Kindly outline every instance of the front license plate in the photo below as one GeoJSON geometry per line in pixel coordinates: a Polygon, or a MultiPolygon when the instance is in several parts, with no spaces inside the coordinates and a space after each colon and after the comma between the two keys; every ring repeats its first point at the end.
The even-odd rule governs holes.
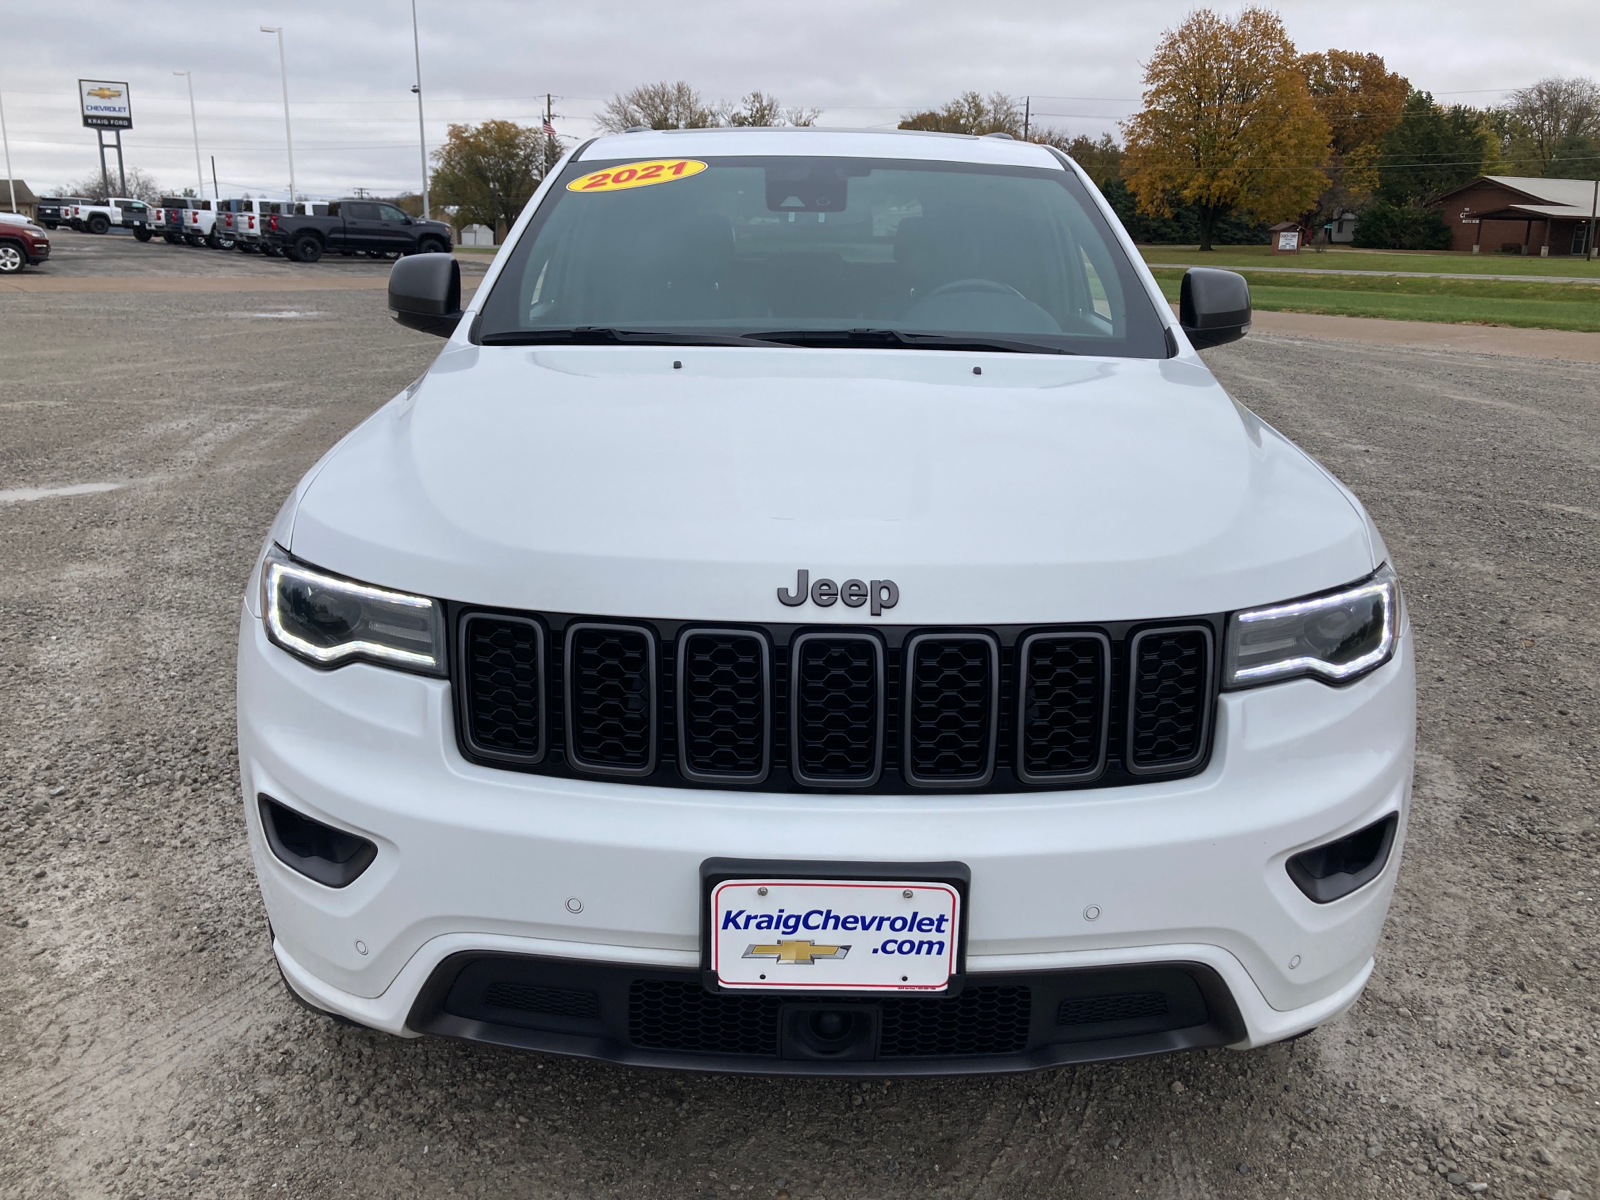
{"type": "Polygon", "coordinates": [[[779,989],[789,991],[945,991],[958,961],[961,895],[953,885],[935,882],[740,878],[720,882],[711,889],[711,968],[719,986],[732,989],[779,989]]]}

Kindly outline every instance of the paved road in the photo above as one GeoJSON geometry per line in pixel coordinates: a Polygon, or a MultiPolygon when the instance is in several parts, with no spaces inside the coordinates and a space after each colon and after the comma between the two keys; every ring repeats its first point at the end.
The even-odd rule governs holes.
{"type": "Polygon", "coordinates": [[[244,840],[234,758],[232,660],[242,582],[270,519],[291,484],[329,444],[423,369],[439,343],[392,326],[375,295],[355,291],[187,296],[0,296],[0,868],[0,1194],[7,1197],[342,1196],[935,1198],[1464,1196],[1441,1172],[1488,1185],[1489,1197],[1593,1199],[1599,1161],[1595,840],[1597,549],[1600,544],[1600,367],[1255,336],[1210,358],[1235,395],[1307,446],[1362,494],[1390,539],[1418,630],[1422,711],[1416,813],[1394,911],[1369,993],[1351,1014],[1299,1041],[1243,1055],[1221,1051],[1012,1077],[857,1084],[656,1074],[435,1040],[403,1041],[334,1024],[292,1005],[278,985],[244,840]]]}

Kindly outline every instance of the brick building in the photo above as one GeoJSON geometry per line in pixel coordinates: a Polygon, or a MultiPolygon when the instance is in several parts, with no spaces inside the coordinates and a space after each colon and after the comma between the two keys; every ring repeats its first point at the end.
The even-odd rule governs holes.
{"type": "Polygon", "coordinates": [[[1452,233],[1452,250],[1492,253],[1501,252],[1548,255],[1582,255],[1593,245],[1591,229],[1597,194],[1595,180],[1481,176],[1431,201],[1430,207],[1438,209],[1452,233]]]}

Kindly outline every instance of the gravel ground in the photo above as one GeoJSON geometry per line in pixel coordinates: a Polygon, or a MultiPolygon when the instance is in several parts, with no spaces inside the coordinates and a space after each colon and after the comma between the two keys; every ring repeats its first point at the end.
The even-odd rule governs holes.
{"type": "Polygon", "coordinates": [[[288,488],[331,442],[421,371],[439,343],[394,327],[370,290],[309,294],[0,296],[0,1099],[0,1195],[36,1197],[491,1196],[744,1197],[1308,1197],[1469,1195],[1594,1200],[1600,1178],[1595,829],[1597,558],[1600,499],[1600,367],[1256,336],[1208,356],[1235,394],[1322,459],[1363,497],[1386,532],[1408,592],[1420,648],[1421,747],[1411,841],[1373,983],[1352,1013],[1298,1041],[1245,1054],[1218,1051],[1001,1078],[856,1083],[676,1076],[428,1039],[405,1041],[335,1024],[293,1005],[278,983],[244,839],[235,767],[232,660],[240,590],[262,535],[288,488]],[[115,488],[28,500],[32,489],[84,483],[115,488]]]}

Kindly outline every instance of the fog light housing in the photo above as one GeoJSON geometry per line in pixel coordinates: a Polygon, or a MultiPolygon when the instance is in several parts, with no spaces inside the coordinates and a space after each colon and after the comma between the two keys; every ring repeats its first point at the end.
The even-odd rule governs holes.
{"type": "Polygon", "coordinates": [[[1375,879],[1384,869],[1391,850],[1398,823],[1398,813],[1392,813],[1379,821],[1344,837],[1291,857],[1286,864],[1288,874],[1305,895],[1317,904],[1326,904],[1350,894],[1375,879]]]}
{"type": "Polygon", "coordinates": [[[345,888],[361,875],[376,858],[377,848],[370,840],[314,820],[287,807],[262,792],[258,797],[262,825],[269,847],[277,858],[293,870],[331,888],[345,888]]]}

